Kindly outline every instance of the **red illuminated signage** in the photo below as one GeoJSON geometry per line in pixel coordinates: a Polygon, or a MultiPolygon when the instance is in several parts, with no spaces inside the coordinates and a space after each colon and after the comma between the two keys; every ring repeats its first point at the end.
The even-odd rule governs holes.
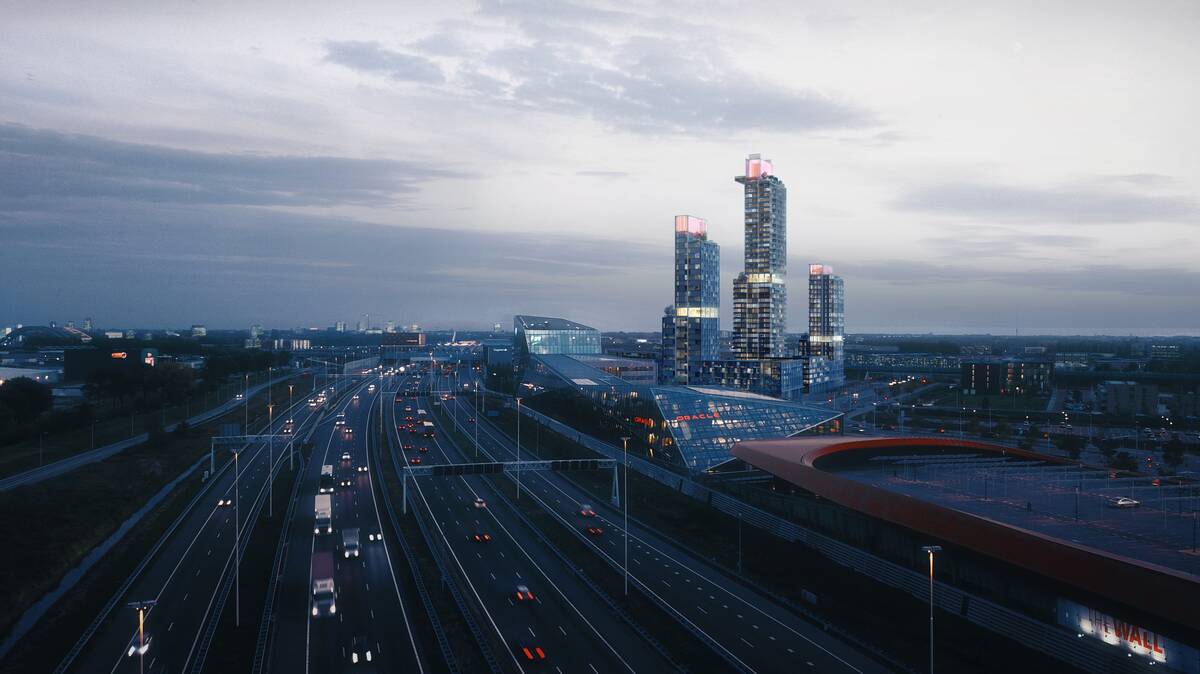
{"type": "Polygon", "coordinates": [[[675,422],[709,419],[716,419],[721,417],[716,411],[711,413],[704,413],[689,415],[679,415],[675,417],[675,422]]]}
{"type": "Polygon", "coordinates": [[[633,422],[639,424],[649,427],[653,427],[655,422],[651,419],[637,416],[633,417],[633,422]]]}
{"type": "Polygon", "coordinates": [[[114,352],[110,354],[112,359],[126,359],[129,355],[125,352],[114,352]]]}

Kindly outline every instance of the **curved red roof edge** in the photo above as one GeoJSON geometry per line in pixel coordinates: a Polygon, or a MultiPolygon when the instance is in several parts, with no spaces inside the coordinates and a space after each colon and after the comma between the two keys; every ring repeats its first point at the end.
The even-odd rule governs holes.
{"type": "Polygon", "coordinates": [[[923,437],[835,440],[826,435],[775,440],[744,441],[736,444],[731,453],[749,464],[840,505],[1023,568],[1043,576],[1192,629],[1200,629],[1200,578],[1174,569],[1110,553],[880,488],[814,468],[814,461],[838,452],[911,447],[952,447],[999,453],[1060,463],[1074,463],[1024,450],[979,442],[923,437]]]}

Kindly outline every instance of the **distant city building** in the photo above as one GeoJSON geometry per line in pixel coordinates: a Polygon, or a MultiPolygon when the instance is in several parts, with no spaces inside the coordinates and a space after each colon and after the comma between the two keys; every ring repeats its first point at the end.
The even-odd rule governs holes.
{"type": "Polygon", "coordinates": [[[805,388],[810,393],[820,393],[841,387],[845,384],[844,363],[844,287],[842,278],[833,274],[832,266],[812,263],[809,267],[809,302],[808,363],[805,369],[805,388]]]}
{"type": "Polygon", "coordinates": [[[123,339],[125,335],[120,331],[105,331],[104,336],[110,339],[123,339]]]}
{"type": "Polygon", "coordinates": [[[82,329],[85,332],[93,330],[93,321],[91,317],[86,317],[83,322],[82,329]]]}
{"type": "Polygon", "coordinates": [[[257,338],[246,338],[243,343],[245,349],[258,349],[262,348],[262,341],[257,338]]]}
{"type": "Polygon", "coordinates": [[[270,342],[270,346],[274,350],[292,351],[309,350],[313,347],[310,339],[286,339],[275,339],[270,342]]]}
{"type": "Polygon", "coordinates": [[[926,353],[911,353],[864,351],[855,350],[851,352],[848,347],[845,359],[845,369],[877,371],[922,372],[960,372],[962,361],[961,356],[926,353]]]}
{"type": "Polygon", "coordinates": [[[207,330],[205,325],[197,324],[191,325],[191,336],[194,338],[207,337],[207,330]]]}
{"type": "Polygon", "coordinates": [[[388,320],[385,325],[385,332],[390,333],[396,333],[396,322],[393,320],[388,320]]]}
{"type": "Polygon", "coordinates": [[[362,333],[366,331],[367,324],[362,320],[357,321],[356,328],[356,332],[362,333]]]}
{"type": "Polygon", "coordinates": [[[513,352],[513,344],[512,340],[504,338],[486,338],[483,341],[485,363],[489,371],[493,370],[500,367],[511,367],[513,352]]]}
{"type": "Polygon", "coordinates": [[[256,339],[261,337],[264,333],[263,325],[259,324],[255,324],[250,327],[249,334],[252,339],[256,339]]]}
{"type": "Polygon", "coordinates": [[[692,216],[680,215],[675,217],[674,235],[675,251],[674,286],[674,302],[663,319],[662,344],[663,362],[661,379],[667,383],[686,384],[692,382],[700,361],[719,359],[720,248],[716,243],[707,238],[707,221],[692,216]]]}
{"type": "Polygon", "coordinates": [[[498,333],[502,332],[503,328],[501,323],[498,322],[493,325],[493,331],[494,333],[498,333]]]}
{"type": "Polygon", "coordinates": [[[136,333],[133,329],[129,329],[125,331],[124,336],[127,339],[132,340],[136,339],[136,333]]]}
{"type": "Polygon", "coordinates": [[[1107,414],[1124,417],[1132,417],[1138,415],[1152,416],[1158,414],[1158,399],[1159,391],[1157,386],[1130,381],[1107,381],[1099,387],[1098,396],[1101,409],[1107,414]]]}
{"type": "Polygon", "coordinates": [[[384,353],[393,355],[423,350],[426,346],[426,335],[422,332],[407,332],[384,333],[381,337],[380,344],[384,353]]]}
{"type": "Polygon", "coordinates": [[[1174,344],[1162,345],[1164,344],[1152,344],[1150,347],[1150,356],[1152,360],[1167,360],[1171,361],[1180,360],[1182,356],[1181,350],[1179,346],[1174,344]]]}
{"type": "Polygon", "coordinates": [[[1037,360],[1009,358],[965,361],[960,366],[960,385],[963,392],[969,395],[1040,395],[1049,393],[1053,382],[1054,362],[1047,360],[1037,360]]]}
{"type": "Polygon", "coordinates": [[[75,322],[72,320],[68,320],[65,325],[66,328],[74,329],[75,327],[75,322]]]}
{"type": "Polygon", "coordinates": [[[342,333],[347,332],[347,323],[344,321],[336,321],[334,328],[335,332],[342,333]]]}
{"type": "Polygon", "coordinates": [[[740,360],[785,357],[786,301],[786,223],[787,194],[785,185],[773,172],[773,163],[754,153],[745,160],[745,174],[734,179],[744,187],[744,271],[735,279],[733,289],[733,346],[735,357],[740,360]]]}

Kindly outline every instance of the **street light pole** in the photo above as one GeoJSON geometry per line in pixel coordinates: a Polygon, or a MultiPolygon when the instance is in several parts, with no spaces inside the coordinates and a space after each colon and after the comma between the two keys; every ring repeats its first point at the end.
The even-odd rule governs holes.
{"type": "Polygon", "coordinates": [[[235,467],[235,548],[234,552],[235,562],[235,627],[240,627],[240,505],[240,486],[239,451],[234,449],[235,467]]]}
{"type": "MultiPolygon", "coordinates": [[[[289,422],[292,420],[290,416],[294,414],[293,409],[293,390],[294,384],[289,384],[289,403],[288,408],[289,418],[289,422]]],[[[289,457],[289,471],[293,471],[293,447],[292,438],[289,437],[288,449],[289,457]]],[[[289,435],[295,433],[294,424],[288,424],[294,427],[290,431],[289,435]]]]}
{"type": "Polygon", "coordinates": [[[273,517],[273,436],[273,403],[269,402],[267,406],[269,415],[268,432],[269,457],[268,472],[267,476],[269,491],[269,511],[268,518],[273,517]]]}
{"type": "MultiPolygon", "coordinates": [[[[477,417],[474,430],[475,440],[475,457],[477,461],[479,457],[479,446],[478,431],[479,423],[477,417]]],[[[476,379],[475,386],[475,407],[476,417],[479,415],[479,381],[476,379]]]]}
{"type": "Polygon", "coordinates": [[[628,523],[629,493],[628,474],[628,436],[622,436],[623,445],[624,461],[623,477],[624,485],[623,505],[624,517],[623,529],[624,537],[624,594],[628,597],[628,544],[629,540],[628,523]]]}
{"type": "Polygon", "coordinates": [[[145,640],[145,612],[156,604],[156,600],[144,600],[142,601],[129,602],[128,606],[138,611],[138,644],[137,651],[139,658],[139,672],[144,672],[144,654],[148,649],[145,640]]]}
{"type": "Polygon", "coordinates": [[[248,387],[249,373],[247,372],[244,379],[243,405],[244,409],[244,434],[249,436],[248,417],[248,404],[249,400],[248,391],[248,387]]]}
{"type": "Polygon", "coordinates": [[[521,467],[520,456],[520,421],[521,417],[520,408],[522,398],[516,397],[517,410],[516,421],[516,451],[517,473],[517,482],[516,499],[519,500],[520,490],[521,467]]]}
{"type": "Polygon", "coordinates": [[[927,552],[929,563],[929,655],[930,661],[929,670],[930,674],[933,674],[933,664],[934,652],[933,648],[934,626],[934,553],[942,551],[941,546],[932,545],[930,546],[922,546],[921,550],[927,552]]]}

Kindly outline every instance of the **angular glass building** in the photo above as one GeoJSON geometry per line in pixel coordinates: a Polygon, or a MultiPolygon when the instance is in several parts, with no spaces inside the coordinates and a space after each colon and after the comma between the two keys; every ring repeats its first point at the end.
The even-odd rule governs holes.
{"type": "Polygon", "coordinates": [[[621,437],[630,437],[629,450],[683,473],[715,471],[738,462],[730,452],[735,443],[747,440],[838,433],[842,433],[841,412],[785,401],[747,392],[713,387],[637,385],[594,368],[575,358],[563,355],[532,356],[520,387],[525,405],[556,418],[581,431],[621,446],[621,437]]]}
{"type": "Polygon", "coordinates": [[[564,354],[569,355],[598,355],[602,354],[600,333],[597,329],[561,318],[520,315],[515,315],[514,320],[514,367],[519,368],[523,367],[532,355],[564,354]]]}
{"type": "Polygon", "coordinates": [[[810,393],[821,393],[841,387],[845,383],[844,366],[844,290],[843,279],[833,274],[832,266],[812,263],[809,267],[809,298],[808,366],[805,373],[806,390],[810,393]]]}
{"type": "Polygon", "coordinates": [[[716,243],[707,239],[707,221],[692,216],[680,215],[675,217],[675,302],[664,317],[662,350],[664,363],[662,380],[666,383],[682,384],[693,383],[699,361],[717,359],[719,351],[720,251],[716,243]]]}
{"type": "Polygon", "coordinates": [[[744,187],[744,271],[734,280],[733,295],[734,356],[740,360],[785,357],[786,294],[786,204],[787,192],[784,183],[774,175],[772,162],[754,153],[745,160],[745,174],[734,179],[744,187]]]}

